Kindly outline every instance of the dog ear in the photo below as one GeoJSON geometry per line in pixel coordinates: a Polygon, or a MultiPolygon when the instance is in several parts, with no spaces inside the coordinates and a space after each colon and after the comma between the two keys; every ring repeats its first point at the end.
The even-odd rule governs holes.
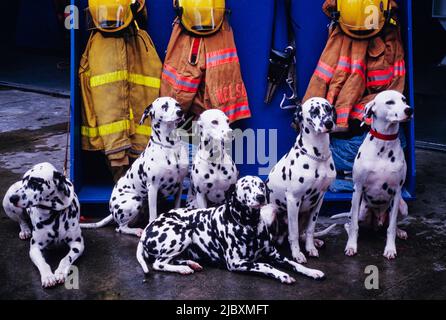
{"type": "Polygon", "coordinates": [[[53,171],[53,178],[55,186],[57,192],[53,196],[53,200],[57,201],[51,201],[53,209],[57,210],[61,210],[67,208],[72,202],[75,196],[73,184],[61,173],[57,171],[53,171]]]}
{"type": "Polygon", "coordinates": [[[225,191],[225,196],[226,202],[228,202],[232,199],[231,198],[235,196],[236,186],[234,183],[233,186],[232,184],[226,192],[225,191]]]}
{"type": "Polygon", "coordinates": [[[376,110],[376,105],[374,101],[370,101],[372,102],[367,103],[365,107],[363,119],[363,123],[366,119],[370,119],[372,117],[376,110]]]}
{"type": "Polygon", "coordinates": [[[61,192],[62,193],[67,197],[70,197],[71,195],[72,183],[66,179],[66,177],[61,173],[57,171],[54,171],[53,178],[54,179],[57,191],[61,192]]]}
{"type": "Polygon", "coordinates": [[[302,105],[303,104],[299,103],[296,105],[296,109],[294,115],[294,121],[296,124],[300,124],[303,120],[303,112],[302,105]]]}
{"type": "Polygon", "coordinates": [[[153,104],[150,104],[144,111],[144,112],[141,119],[139,123],[141,125],[143,125],[144,122],[149,115],[153,107],[153,104]]]}
{"type": "Polygon", "coordinates": [[[230,188],[226,191],[225,192],[225,211],[226,213],[230,212],[231,203],[234,203],[233,199],[235,196],[235,188],[236,190],[235,184],[234,184],[230,186],[230,188]]]}

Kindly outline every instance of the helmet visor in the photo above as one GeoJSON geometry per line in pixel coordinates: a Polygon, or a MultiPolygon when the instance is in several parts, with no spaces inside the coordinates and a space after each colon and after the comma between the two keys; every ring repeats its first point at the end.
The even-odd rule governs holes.
{"type": "Polygon", "coordinates": [[[92,7],[93,6],[88,7],[87,22],[88,29],[99,29],[105,31],[112,31],[121,29],[129,25],[133,17],[130,7],[124,5],[118,4],[116,5],[100,5],[92,7]]]}
{"type": "Polygon", "coordinates": [[[226,10],[222,8],[202,7],[190,8],[191,7],[185,8],[183,6],[181,20],[184,26],[190,31],[197,33],[206,33],[218,29],[222,24],[226,10]]]}

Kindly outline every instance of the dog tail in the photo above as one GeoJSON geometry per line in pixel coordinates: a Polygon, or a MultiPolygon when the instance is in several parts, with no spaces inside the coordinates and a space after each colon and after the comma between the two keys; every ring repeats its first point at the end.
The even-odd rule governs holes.
{"type": "Polygon", "coordinates": [[[337,226],[337,224],[333,224],[331,225],[325,229],[318,232],[315,232],[314,235],[316,237],[321,237],[326,235],[333,229],[337,226]]]}
{"type": "Polygon", "coordinates": [[[333,219],[337,219],[346,217],[350,217],[350,212],[344,212],[346,213],[342,213],[334,215],[329,218],[333,219]]]}
{"type": "Polygon", "coordinates": [[[93,223],[81,223],[80,226],[81,228],[86,229],[94,229],[99,228],[105,226],[111,222],[112,220],[113,222],[113,215],[111,214],[99,222],[93,223]]]}
{"type": "Polygon", "coordinates": [[[149,273],[149,269],[145,260],[143,252],[144,250],[142,241],[139,241],[136,254],[137,260],[141,266],[143,270],[145,277],[146,279],[149,273]]]}

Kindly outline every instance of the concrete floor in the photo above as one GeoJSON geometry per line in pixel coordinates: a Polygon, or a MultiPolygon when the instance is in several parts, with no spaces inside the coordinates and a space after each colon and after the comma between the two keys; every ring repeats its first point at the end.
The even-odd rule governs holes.
{"type": "MultiPolygon", "coordinates": [[[[233,273],[208,267],[203,271],[190,276],[153,272],[148,282],[142,283],[143,275],[135,257],[136,238],[116,234],[111,226],[103,229],[83,231],[87,249],[76,265],[79,269],[79,289],[69,290],[62,286],[47,290],[40,288],[40,276],[28,256],[29,243],[18,239],[18,226],[6,217],[3,210],[0,214],[0,240],[2,247],[0,254],[0,299],[267,299],[446,299],[446,154],[417,150],[417,192],[418,200],[410,204],[410,216],[402,224],[409,234],[408,241],[397,241],[398,257],[395,261],[386,261],[382,256],[385,240],[385,232],[377,233],[360,231],[359,254],[352,258],[342,255],[347,237],[341,225],[326,239],[326,246],[321,250],[319,259],[309,259],[308,266],[321,269],[327,276],[326,280],[319,282],[295,274],[297,282],[291,287],[267,278],[246,274],[233,273]],[[379,290],[366,290],[364,284],[366,276],[364,269],[369,265],[376,265],[379,271],[379,290]]],[[[67,100],[14,91],[0,90],[0,197],[33,164],[43,161],[50,161],[60,169],[63,161],[65,138],[63,134],[68,104],[67,100]]],[[[64,252],[63,250],[48,253],[48,259],[54,267],[64,252]]],[[[322,218],[322,224],[327,225],[327,218],[322,218]]]]}

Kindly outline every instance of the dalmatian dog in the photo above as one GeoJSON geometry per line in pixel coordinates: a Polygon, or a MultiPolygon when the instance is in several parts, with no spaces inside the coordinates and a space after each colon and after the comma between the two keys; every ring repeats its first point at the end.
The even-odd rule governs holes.
{"type": "Polygon", "coordinates": [[[383,255],[388,259],[394,259],[397,254],[395,242],[396,235],[403,239],[407,238],[407,233],[397,228],[397,219],[399,215],[403,216],[407,215],[407,205],[402,198],[402,187],[405,182],[407,167],[400,140],[398,136],[400,123],[410,121],[414,110],[408,106],[405,97],[397,91],[390,90],[382,92],[376,96],[374,100],[367,104],[365,110],[365,118],[372,118],[372,125],[370,130],[359,150],[353,168],[353,174],[354,190],[350,215],[351,220],[348,226],[348,240],[345,250],[346,256],[352,256],[357,253],[358,221],[367,222],[380,226],[388,223],[386,244],[383,255]]]}
{"type": "Polygon", "coordinates": [[[19,235],[21,239],[31,238],[29,253],[32,261],[37,267],[40,273],[42,286],[48,288],[64,282],[70,271],[71,266],[82,254],[84,250],[84,242],[79,224],[80,212],[79,202],[74,190],[72,183],[49,163],[42,163],[36,165],[24,174],[23,179],[10,187],[3,200],[3,206],[6,213],[9,217],[20,224],[21,231],[19,235]],[[68,245],[70,249],[68,253],[60,262],[54,274],[41,253],[44,249],[63,244],[68,245]]]}
{"type": "Polygon", "coordinates": [[[180,207],[181,196],[183,187],[182,182],[188,171],[188,151],[181,142],[176,130],[180,122],[184,120],[184,115],[179,103],[172,98],[164,97],[155,100],[145,111],[141,120],[141,125],[149,115],[151,117],[152,133],[148,146],[123,177],[118,181],[113,190],[109,204],[111,214],[98,223],[81,224],[81,228],[96,228],[104,226],[114,219],[119,226],[115,231],[140,237],[143,230],[139,228],[133,228],[128,225],[133,223],[144,209],[148,207],[150,222],[157,218],[157,200],[159,195],[167,197],[175,194],[175,208],[180,207]]]}
{"type": "Polygon", "coordinates": [[[225,149],[225,144],[232,135],[232,130],[229,126],[229,120],[225,113],[216,109],[212,109],[202,113],[196,125],[199,133],[200,140],[198,148],[193,161],[191,173],[191,185],[188,194],[187,208],[206,208],[209,206],[219,205],[225,201],[225,193],[230,187],[236,183],[238,174],[235,164],[232,159],[227,153],[225,149]]]}
{"type": "Polygon", "coordinates": [[[316,279],[324,278],[324,272],[307,268],[281,255],[271,243],[271,236],[267,227],[274,219],[274,208],[266,204],[266,186],[258,177],[247,176],[238,180],[236,184],[226,193],[226,202],[219,207],[204,209],[191,209],[185,208],[171,211],[161,215],[146,228],[137,247],[137,258],[146,276],[150,273],[146,262],[152,263],[153,269],[160,271],[174,272],[182,274],[190,274],[203,269],[199,262],[205,262],[223,267],[231,271],[253,272],[266,275],[288,284],[296,282],[291,276],[275,268],[267,263],[257,262],[261,259],[268,259],[272,263],[292,268],[294,271],[316,279]]]}
{"type": "MultiPolygon", "coordinates": [[[[273,168],[270,173],[267,182],[270,203],[276,206],[279,213],[278,221],[286,221],[288,225],[288,236],[293,258],[300,263],[306,263],[306,256],[300,251],[299,238],[303,238],[305,242],[305,248],[310,257],[318,257],[319,253],[315,246],[323,246],[323,240],[315,239],[315,227],[325,193],[336,176],[336,172],[329,145],[329,133],[335,128],[336,120],[336,113],[334,107],[326,100],[322,98],[313,98],[308,100],[302,105],[297,107],[294,117],[294,124],[300,128],[300,132],[293,147],[273,168]],[[284,218],[283,212],[288,213],[284,218]]],[[[324,235],[336,225],[332,225],[328,229],[316,234],[316,236],[324,235]]],[[[284,234],[279,234],[278,238],[284,239],[284,234]]]]}

